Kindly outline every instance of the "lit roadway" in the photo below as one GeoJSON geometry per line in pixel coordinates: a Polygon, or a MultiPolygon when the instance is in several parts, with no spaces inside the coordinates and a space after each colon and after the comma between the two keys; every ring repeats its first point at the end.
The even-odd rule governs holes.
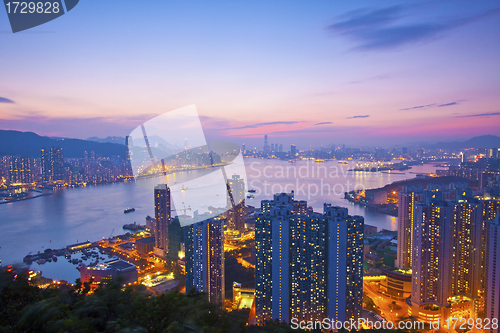
{"type": "Polygon", "coordinates": [[[403,301],[398,301],[383,295],[377,291],[378,287],[378,282],[363,282],[363,290],[367,296],[371,298],[376,306],[380,309],[382,313],[382,317],[389,321],[393,322],[394,324],[400,320],[400,318],[408,317],[408,305],[403,301]],[[393,301],[402,308],[398,310],[393,310],[389,307],[393,301]]]}

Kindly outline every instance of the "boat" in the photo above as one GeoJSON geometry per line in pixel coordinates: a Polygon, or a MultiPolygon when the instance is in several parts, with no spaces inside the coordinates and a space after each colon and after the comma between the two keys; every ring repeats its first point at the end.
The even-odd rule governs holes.
{"type": "Polygon", "coordinates": [[[348,164],[348,162],[344,160],[341,160],[337,162],[340,164],[348,164]]]}
{"type": "Polygon", "coordinates": [[[138,224],[135,222],[132,224],[127,224],[123,225],[123,229],[130,230],[134,231],[143,230],[147,227],[146,226],[138,224]]]}
{"type": "Polygon", "coordinates": [[[135,210],[135,208],[128,208],[124,210],[125,215],[127,213],[134,212],[135,210]]]}
{"type": "Polygon", "coordinates": [[[254,198],[254,195],[250,195],[252,194],[248,195],[247,194],[247,198],[252,199],[254,198]]]}
{"type": "Polygon", "coordinates": [[[257,191],[255,189],[251,189],[247,191],[250,193],[254,193],[257,191]]]}

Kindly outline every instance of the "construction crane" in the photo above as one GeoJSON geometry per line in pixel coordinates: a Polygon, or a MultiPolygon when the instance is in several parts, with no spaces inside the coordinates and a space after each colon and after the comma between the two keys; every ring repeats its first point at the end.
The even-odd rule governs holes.
{"type": "MultiPolygon", "coordinates": [[[[188,210],[191,211],[191,209],[189,206],[188,208],[184,207],[183,209],[177,209],[184,212],[184,215],[186,215],[186,213],[188,210]]],[[[171,210],[174,211],[178,211],[175,209],[171,210]]]]}

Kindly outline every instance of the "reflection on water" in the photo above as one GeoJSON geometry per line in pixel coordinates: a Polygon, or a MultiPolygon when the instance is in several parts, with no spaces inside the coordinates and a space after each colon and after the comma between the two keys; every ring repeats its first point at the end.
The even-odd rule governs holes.
{"type": "MultiPolygon", "coordinates": [[[[153,191],[142,188],[133,183],[119,183],[108,185],[63,189],[51,195],[28,200],[0,205],[0,259],[3,265],[22,261],[25,255],[50,248],[57,249],[75,243],[87,240],[93,241],[124,233],[122,225],[135,222],[144,224],[146,215],[154,216],[154,204],[153,191]],[[124,215],[123,210],[128,207],[135,207],[135,212],[124,215]]],[[[337,170],[340,176],[334,177],[335,166],[341,167],[336,161],[321,163],[329,173],[325,176],[324,168],[317,169],[318,163],[299,161],[293,165],[285,161],[254,159],[246,159],[247,173],[250,189],[256,189],[255,199],[246,199],[247,204],[260,207],[260,200],[273,198],[271,190],[294,190],[296,199],[305,200],[317,211],[321,211],[324,202],[348,208],[351,215],[360,215],[365,217],[365,223],[390,230],[396,230],[396,218],[368,210],[343,200],[343,190],[350,186],[362,186],[366,188],[377,188],[396,181],[415,177],[415,173],[365,173],[347,172],[347,167],[343,165],[343,170],[337,170]],[[281,168],[285,171],[288,166],[289,176],[280,174],[281,168]],[[293,170],[294,166],[296,175],[292,174],[293,170]],[[331,188],[329,193],[326,184],[331,188]]],[[[52,277],[44,272],[57,274],[56,263],[47,263],[42,269],[47,277],[52,277]]],[[[430,165],[413,167],[412,172],[432,172],[436,168],[430,165]]],[[[180,172],[169,177],[170,182],[181,184],[185,176],[180,172]]],[[[350,161],[348,167],[355,165],[355,161],[350,161]]],[[[190,172],[207,172],[200,170],[194,170],[190,172]]]]}

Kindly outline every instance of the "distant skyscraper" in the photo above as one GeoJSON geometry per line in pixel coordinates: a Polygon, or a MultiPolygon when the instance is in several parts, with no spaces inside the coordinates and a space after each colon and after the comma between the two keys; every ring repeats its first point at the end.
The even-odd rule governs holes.
{"type": "MultiPolygon", "coordinates": [[[[485,318],[500,318],[500,215],[498,215],[488,223],[487,251],[486,268],[486,309],[485,318]]],[[[490,329],[489,332],[498,333],[500,330],[497,325],[495,329],[490,329]]]]}
{"type": "Polygon", "coordinates": [[[41,151],[41,168],[42,180],[48,182],[60,180],[63,180],[64,176],[63,162],[64,162],[63,156],[63,152],[62,148],[52,148],[48,149],[42,148],[41,151]]]}
{"type": "Polygon", "coordinates": [[[228,191],[227,202],[228,209],[227,216],[227,224],[229,228],[242,231],[244,229],[245,217],[244,211],[245,207],[245,184],[243,179],[241,179],[239,175],[233,175],[232,178],[228,179],[228,183],[230,191],[230,194],[228,191]]]}
{"type": "Polygon", "coordinates": [[[129,147],[133,147],[133,140],[132,136],[129,135],[125,137],[125,144],[127,148],[126,157],[126,169],[127,175],[131,175],[132,173],[131,163],[132,153],[133,155],[132,149],[129,149],[129,147]]]}
{"type": "Polygon", "coordinates": [[[264,153],[269,153],[270,149],[269,145],[268,144],[268,137],[269,136],[265,135],[264,140],[264,144],[263,149],[264,153]]]}
{"type": "Polygon", "coordinates": [[[242,147],[242,153],[245,154],[246,154],[245,142],[244,144],[243,142],[242,147]]]}
{"type": "Polygon", "coordinates": [[[293,143],[291,146],[290,154],[292,158],[296,156],[296,147],[293,143]]]}
{"type": "Polygon", "coordinates": [[[225,295],[224,258],[224,220],[216,217],[184,227],[185,257],[185,270],[186,292],[188,292],[194,287],[197,291],[206,293],[209,301],[220,306],[224,304],[225,295]]]}
{"type": "Polygon", "coordinates": [[[407,186],[403,186],[399,194],[398,207],[398,240],[397,263],[397,267],[405,271],[411,269],[412,265],[412,253],[413,247],[412,243],[413,229],[413,212],[416,203],[423,199],[423,187],[416,185],[409,185],[407,186]]]}
{"type": "Polygon", "coordinates": [[[41,169],[42,181],[46,181],[46,182],[51,180],[52,173],[51,166],[51,158],[50,149],[41,148],[41,169]]]}
{"type": "Polygon", "coordinates": [[[31,171],[31,159],[28,157],[22,157],[12,156],[8,158],[8,171],[9,179],[10,183],[32,183],[33,179],[31,171]]]}
{"type": "Polygon", "coordinates": [[[256,245],[256,320],[261,323],[270,320],[277,320],[288,322],[293,318],[300,320],[320,320],[327,317],[339,320],[359,317],[362,304],[362,274],[363,218],[347,216],[347,209],[325,205],[323,213],[308,213],[306,201],[295,201],[292,194],[281,193],[274,196],[274,200],[266,200],[261,203],[261,214],[256,215],[255,239],[256,245]]]}
{"type": "Polygon", "coordinates": [[[155,248],[156,254],[162,257],[166,256],[168,252],[168,227],[170,223],[171,219],[171,211],[170,188],[165,184],[160,184],[155,187],[154,191],[155,205],[155,226],[154,230],[155,238],[155,248]]]}

